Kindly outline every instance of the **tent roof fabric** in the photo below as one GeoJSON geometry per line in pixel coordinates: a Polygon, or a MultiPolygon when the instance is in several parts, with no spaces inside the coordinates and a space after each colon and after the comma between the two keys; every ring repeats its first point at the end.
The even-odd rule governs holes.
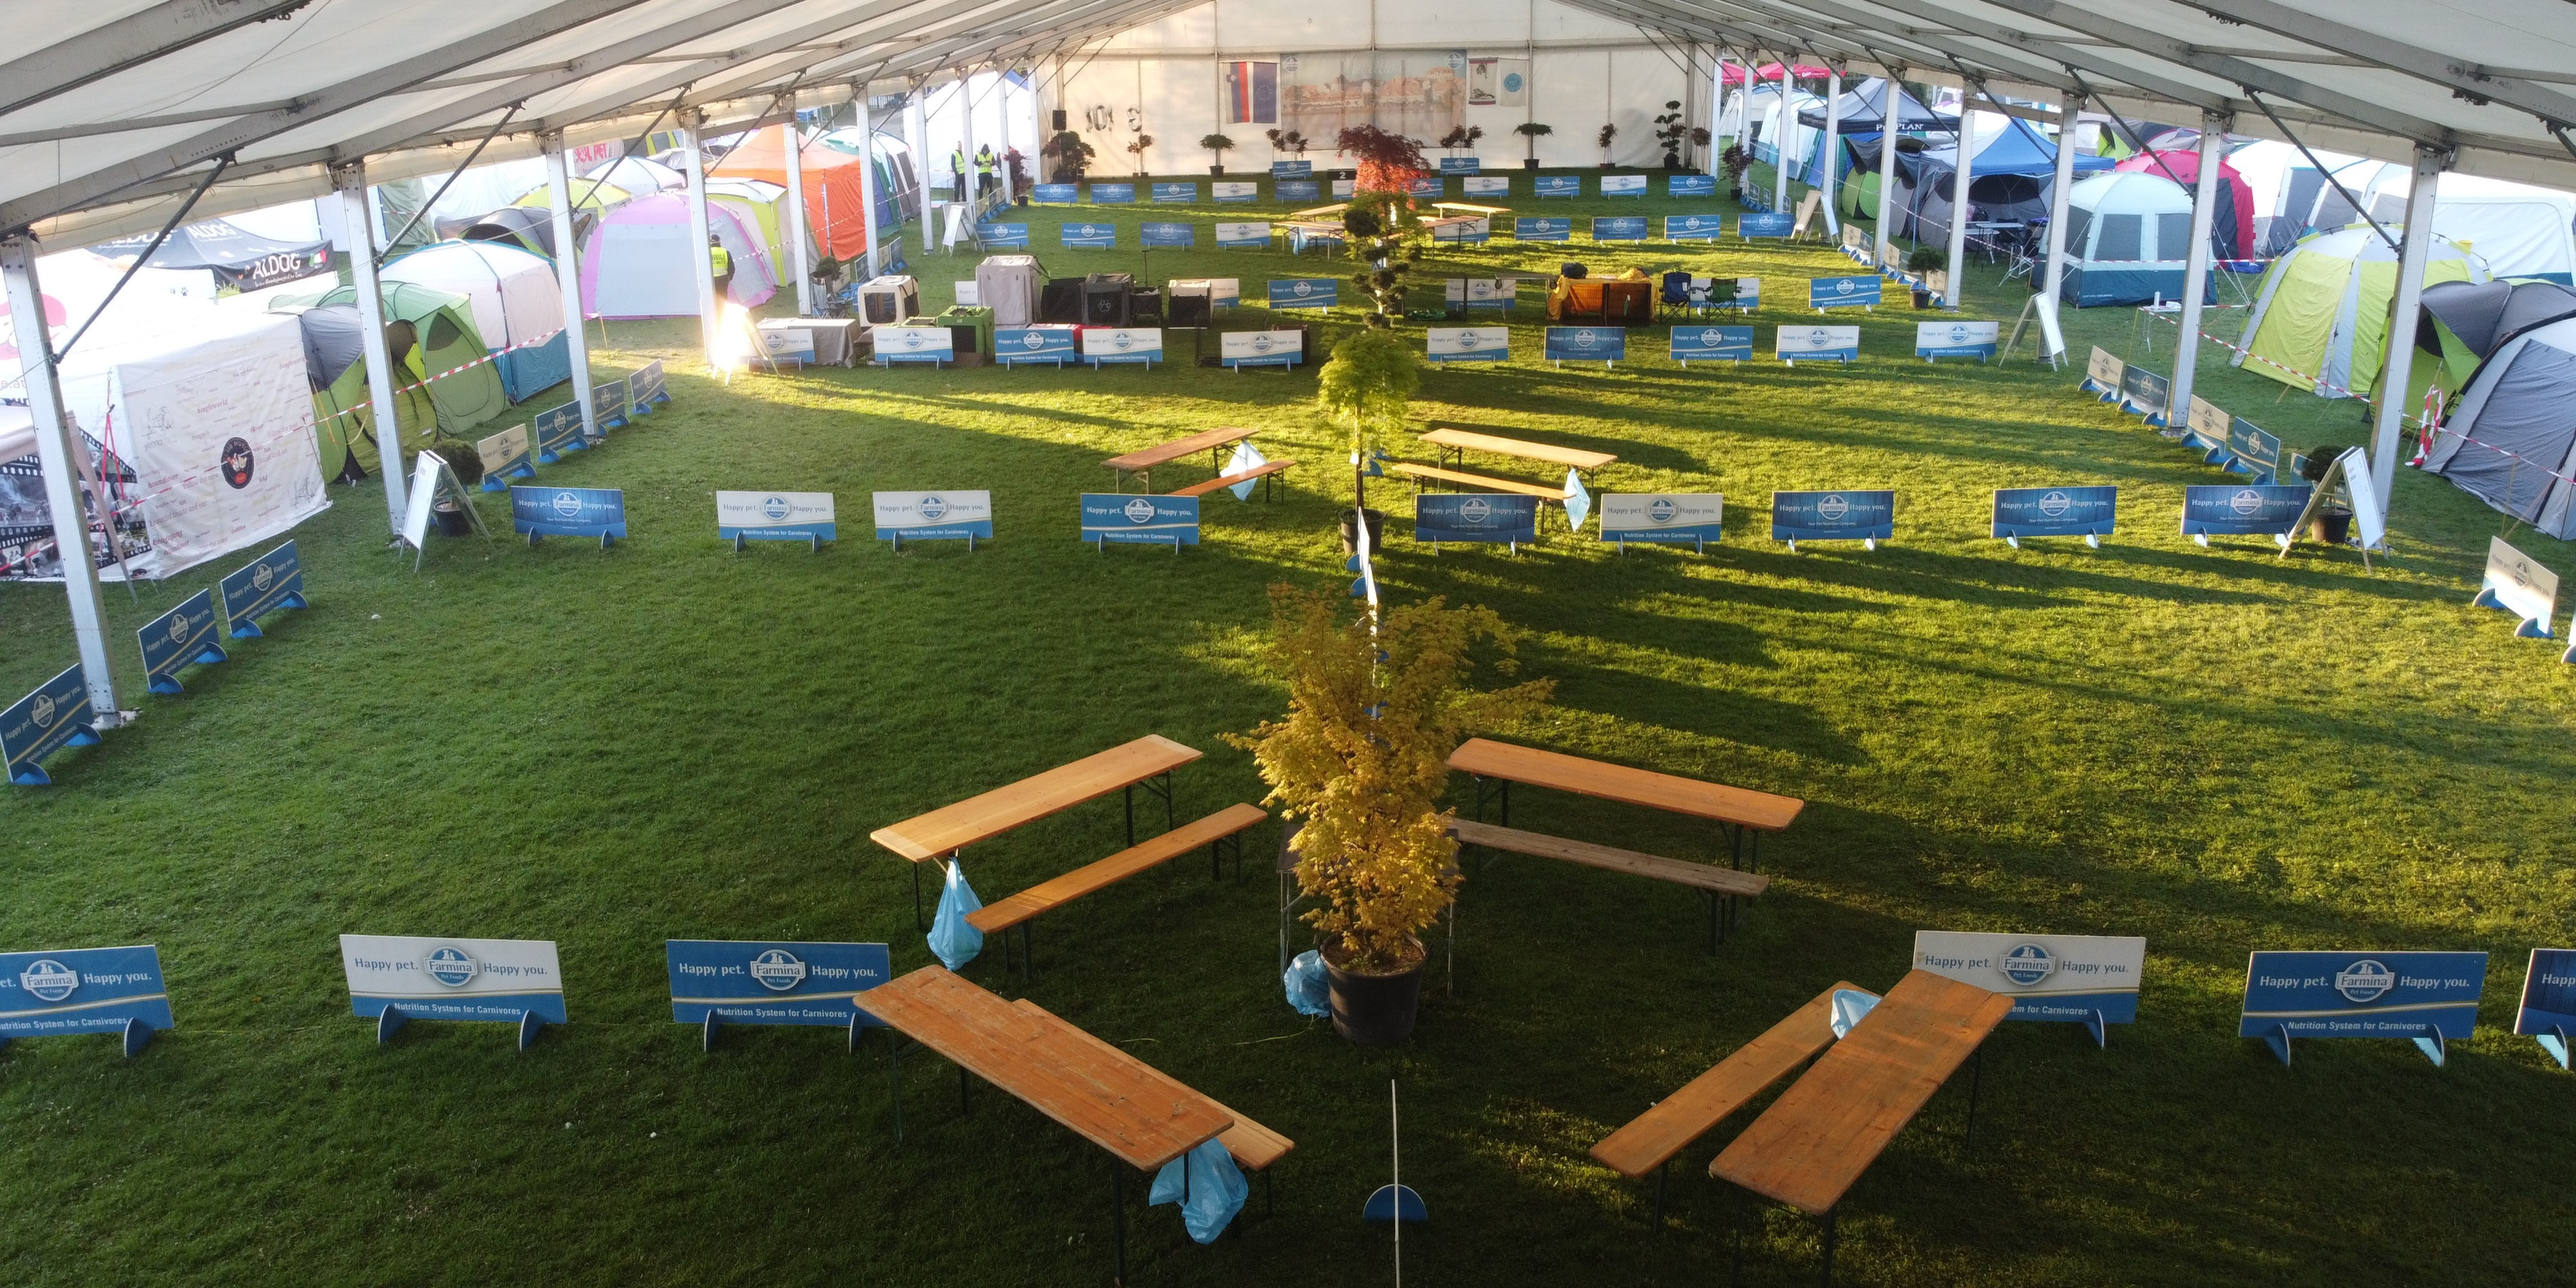
{"type": "MultiPolygon", "coordinates": [[[[2222,235],[2221,241],[2231,242],[2236,249],[2234,257],[2243,257],[2254,244],[2255,197],[2251,185],[2234,166],[2222,158],[2219,163],[2219,183],[2231,195],[2235,227],[2232,238],[2222,235]]],[[[2157,150],[2123,159],[2116,164],[2117,170],[2167,176],[2187,184],[2197,184],[2200,168],[2198,151],[2157,150]]]]}
{"type": "Polygon", "coordinates": [[[2449,282],[2426,286],[2419,299],[2423,310],[2449,329],[2481,359],[2492,356],[2504,341],[2533,326],[2576,316],[2576,289],[2550,282],[2497,280],[2486,282],[2449,282]]]}
{"type": "MultiPolygon", "coordinates": [[[[1876,134],[1882,131],[1887,80],[1876,76],[1845,88],[1839,99],[1838,132],[1845,134],[1876,134]]],[[[1923,130],[1955,131],[1958,127],[1958,115],[1934,112],[1901,88],[1898,92],[1897,116],[1899,132],[1923,130]]],[[[1800,112],[1800,125],[1821,129],[1827,121],[1825,111],[1818,109],[1800,112]]]]}
{"type": "MultiPolygon", "coordinates": [[[[150,266],[166,269],[213,269],[224,280],[246,290],[257,289],[313,275],[328,269],[328,242],[324,240],[290,243],[256,235],[219,218],[180,224],[150,257],[150,266]]],[[[151,243],[150,234],[141,234],[101,244],[96,249],[110,257],[129,261],[151,243]]]]}
{"type": "MultiPolygon", "coordinates": [[[[43,24],[26,24],[0,98],[0,233],[28,227],[47,240],[82,244],[159,226],[228,157],[195,213],[202,219],[330,192],[332,165],[365,160],[372,183],[445,173],[487,133],[486,162],[528,158],[555,135],[574,145],[628,138],[675,105],[719,136],[847,102],[853,89],[907,92],[979,67],[1022,67],[1196,7],[1192,0],[676,0],[373,0],[365,4],[237,0],[225,6],[123,3],[50,7],[43,24]]],[[[2204,111],[2232,115],[2239,133],[2276,137],[2265,107],[2312,145],[2386,157],[2432,147],[2468,173],[2576,188],[2576,158],[2553,131],[2576,118],[2576,88],[2546,69],[2576,66],[2576,29],[2562,0],[1884,0],[1837,0],[1829,7],[1708,5],[1699,0],[1565,0],[1668,40],[1738,49],[1792,48],[1846,72],[1981,83],[1994,93],[2058,102],[2079,82],[2129,118],[2190,124],[2204,111]]]]}

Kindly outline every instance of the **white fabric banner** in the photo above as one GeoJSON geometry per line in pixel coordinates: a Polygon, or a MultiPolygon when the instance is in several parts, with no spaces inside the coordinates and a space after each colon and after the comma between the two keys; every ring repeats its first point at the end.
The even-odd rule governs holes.
{"type": "Polygon", "coordinates": [[[106,441],[131,467],[153,548],[131,565],[138,576],[164,577],[230,552],[269,540],[328,507],[320,471],[299,323],[292,316],[225,312],[209,312],[174,346],[149,355],[120,356],[113,369],[114,404],[106,418],[106,441]]]}

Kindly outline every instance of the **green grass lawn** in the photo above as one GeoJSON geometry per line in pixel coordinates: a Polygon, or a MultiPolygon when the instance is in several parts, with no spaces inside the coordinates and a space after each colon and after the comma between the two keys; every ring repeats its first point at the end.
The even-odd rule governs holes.
{"type": "MultiPolygon", "coordinates": [[[[2069,316],[2076,368],[1916,362],[1907,307],[1863,317],[1865,359],[1852,367],[1671,367],[1653,330],[1618,371],[1544,367],[1527,294],[1515,367],[1426,373],[1419,415],[1619,453],[1594,488],[1724,491],[1730,531],[1705,557],[1551,536],[1524,552],[1392,542],[1379,567],[1390,596],[1488,604],[1529,632],[1523,671],[1559,682],[1558,707],[1510,738],[1807,799],[1806,815],[1761,851],[1777,882],[1714,958],[1689,893],[1529,858],[1470,869],[1452,1000],[1432,996],[1409,1046],[1356,1049],[1281,1001],[1267,825],[1239,883],[1181,861],[1044,919],[1032,998],[1299,1142],[1276,1173],[1278,1209],[1202,1249],[1129,1186],[1132,1283],[1374,1284],[1389,1271],[1388,1235],[1355,1215],[1387,1170],[1386,1080],[1404,1086],[1404,1169],[1435,1217],[1404,1240],[1419,1283],[1708,1283],[1723,1273],[1737,1202],[1704,1168],[1740,1121],[1689,1149],[1674,1169],[1674,1229],[1647,1235],[1651,1191],[1591,1164],[1587,1147],[1836,980],[1893,985],[1918,927],[2144,934],[2151,950],[2139,1019],[2098,1051],[2074,1025],[2008,1025],[1989,1043],[1975,1149],[1961,1148],[1964,1086],[1946,1089],[1848,1196],[1837,1263],[1846,1283],[1975,1284],[2482,1282],[2544,1278],[2576,1255],[2561,1184],[2576,1088],[2509,1024],[2528,949],[2568,940],[2572,668],[2469,601],[2497,515],[2438,479],[2399,472],[2388,560],[2234,539],[2203,550],[2174,531],[2183,487],[2226,477],[2074,388],[2087,344],[2130,345],[2129,309],[2069,316]],[[2480,1034],[2437,1070],[2405,1042],[2305,1043],[2293,1069],[2233,1032],[2246,955],[2254,947],[2480,948],[2492,954],[2480,1034]],[[1790,552],[1766,539],[1770,489],[1879,486],[1900,491],[1894,543],[1790,552]],[[1993,487],[2118,483],[2122,529],[2103,547],[1986,538],[1993,487]]],[[[159,943],[180,1025],[129,1064],[106,1037],[11,1043],[0,1055],[0,1282],[15,1284],[1014,1284],[1106,1282],[1110,1232],[1104,1155],[990,1090],[962,1117],[946,1065],[905,1060],[908,1141],[893,1141],[881,1047],[847,1056],[833,1031],[734,1029],[712,1055],[667,1015],[664,937],[881,939],[904,971],[927,963],[904,863],[867,841],[874,828],[1149,732],[1208,752],[1176,777],[1184,818],[1261,795],[1247,758],[1219,740],[1281,709],[1284,691],[1256,662],[1268,583],[1339,586],[1340,443],[1312,411],[1314,372],[813,370],[711,381],[677,323],[612,325],[602,368],[670,361],[673,404],[541,480],[626,489],[633,536],[615,548],[438,539],[416,575],[366,481],[298,531],[311,600],[170,698],[144,697],[131,630],[221,574],[217,565],[108,600],[135,725],[49,763],[59,785],[0,794],[0,947],[159,943]],[[573,1024],[520,1055],[500,1026],[416,1025],[385,1050],[349,1011],[333,937],[344,931],[559,939],[573,1024]],[[1074,493],[1107,486],[1102,457],[1228,423],[1302,463],[1273,504],[1209,500],[1206,543],[1181,555],[1079,544],[1074,493]],[[837,492],[846,539],[822,552],[719,544],[711,491],[799,487],[837,492]],[[865,539],[871,488],[992,489],[999,539],[892,552],[865,539]]],[[[1437,255],[1431,274],[1583,262],[1767,277],[1757,347],[1843,259],[1818,245],[1514,246],[1437,255]]],[[[992,899],[1117,849],[1118,806],[1106,801],[968,852],[967,875],[992,899]]],[[[1691,858],[1709,838],[1670,816],[1524,790],[1516,824],[1691,858]]],[[[2207,361],[2202,392],[2301,446],[2362,440],[2357,413],[2207,361]]],[[[58,588],[0,587],[0,690],[17,694],[73,660],[58,588]]],[[[1819,1228],[1803,1216],[1745,1208],[1749,1283],[1808,1282],[1819,1228]]],[[[1347,275],[1341,262],[1209,249],[1153,255],[1153,277],[1347,275]]],[[[1049,271],[1137,270],[1136,222],[1239,210],[1113,208],[1127,250],[1052,250],[1057,211],[1026,212],[1049,271]]],[[[2021,294],[1981,269],[1969,313],[2010,318],[2021,294]]],[[[934,307],[974,261],[913,254],[934,307]]],[[[1585,198],[1547,212],[1667,214],[1683,205],[1585,198]]],[[[1017,995],[992,952],[969,975],[1017,995]]]]}

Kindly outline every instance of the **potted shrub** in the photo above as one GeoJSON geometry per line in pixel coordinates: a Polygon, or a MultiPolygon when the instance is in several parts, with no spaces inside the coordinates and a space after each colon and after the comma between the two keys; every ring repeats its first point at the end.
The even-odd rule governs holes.
{"type": "Polygon", "coordinates": [[[1096,155],[1096,150],[1077,132],[1067,130],[1056,133],[1040,150],[1040,156],[1054,159],[1051,183],[1079,183],[1085,177],[1088,161],[1096,155]]]}
{"type": "Polygon", "coordinates": [[[1151,134],[1139,132],[1129,144],[1124,146],[1124,150],[1136,158],[1136,167],[1135,174],[1139,179],[1147,176],[1145,157],[1146,152],[1155,145],[1156,140],[1151,134]]]}
{"type": "Polygon", "coordinates": [[[1225,173],[1222,161],[1222,154],[1236,145],[1228,135],[1220,133],[1211,133],[1202,137],[1199,145],[1211,152],[1215,158],[1209,170],[1212,175],[1221,176],[1225,173]]]}
{"type": "Polygon", "coordinates": [[[1025,206],[1030,203],[1030,180],[1026,165],[1027,157],[1015,147],[1006,150],[1003,160],[1010,182],[1010,189],[1014,196],[1014,205],[1025,206]]]}
{"type": "Polygon", "coordinates": [[[1365,483],[1372,471],[1377,438],[1399,431],[1407,422],[1410,400],[1420,385],[1420,361],[1410,347],[1396,337],[1390,325],[1372,325],[1339,341],[1318,375],[1317,405],[1327,418],[1347,430],[1350,464],[1354,471],[1354,508],[1340,520],[1345,555],[1357,550],[1357,524],[1366,522],[1372,548],[1379,548],[1384,515],[1365,506],[1365,483]]]}
{"type": "MultiPolygon", "coordinates": [[[[424,449],[445,462],[460,484],[469,488],[480,482],[483,474],[482,460],[474,444],[462,440],[440,439],[424,449]]],[[[459,537],[470,534],[471,527],[460,503],[451,496],[440,496],[432,507],[432,515],[439,532],[444,536],[459,537]]]]}
{"type": "Polygon", "coordinates": [[[1752,160],[1751,156],[1741,145],[1731,144],[1720,152],[1718,160],[1721,172],[1728,186],[1731,199],[1741,203],[1743,196],[1743,178],[1752,160]]]}
{"type": "Polygon", "coordinates": [[[1653,118],[1655,138],[1663,150],[1662,165],[1666,171],[1678,171],[1684,168],[1686,160],[1684,152],[1693,140],[1693,131],[1685,124],[1679,100],[1667,100],[1664,112],[1653,118]]]}
{"type": "Polygon", "coordinates": [[[1552,126],[1536,122],[1525,122],[1513,128],[1514,132],[1523,136],[1526,140],[1527,152],[1524,165],[1526,170],[1535,170],[1539,168],[1539,161],[1535,155],[1536,140],[1540,137],[1552,134],[1552,126]]]}
{"type": "Polygon", "coordinates": [[[1937,289],[1946,288],[1946,252],[1940,248],[1928,245],[1917,245],[1907,256],[1904,262],[1905,271],[1916,276],[1916,280],[1912,287],[1913,305],[1918,309],[1930,308],[1933,295],[1937,289]],[[1936,288],[1935,279],[1936,274],[1943,279],[1936,288]]]}
{"type": "Polygon", "coordinates": [[[1619,128],[1613,123],[1605,123],[1597,133],[1597,143],[1602,152],[1601,169],[1609,169],[1613,167],[1610,152],[1619,128]]]}
{"type": "Polygon", "coordinates": [[[1328,974],[1333,1028],[1347,1039],[1372,1046],[1402,1042],[1414,1028],[1427,953],[1419,937],[1453,903],[1460,882],[1451,813],[1439,804],[1448,784],[1447,758],[1467,735],[1499,729],[1542,709],[1553,692],[1544,679],[1481,691],[1467,685],[1481,644],[1497,674],[1511,673],[1516,633],[1487,607],[1448,608],[1441,599],[1343,618],[1340,596],[1274,585],[1269,665],[1289,686],[1289,712],[1227,741],[1252,753],[1282,817],[1298,823],[1296,873],[1301,889],[1319,902],[1304,918],[1314,929],[1328,974]]]}
{"type": "Polygon", "coordinates": [[[1438,145],[1451,155],[1467,154],[1472,156],[1475,143],[1485,135],[1480,126],[1461,126],[1454,127],[1438,141],[1438,145]]]}
{"type": "Polygon", "coordinates": [[[1293,158],[1303,158],[1311,143],[1301,132],[1272,128],[1265,133],[1275,151],[1287,153],[1293,158]]]}

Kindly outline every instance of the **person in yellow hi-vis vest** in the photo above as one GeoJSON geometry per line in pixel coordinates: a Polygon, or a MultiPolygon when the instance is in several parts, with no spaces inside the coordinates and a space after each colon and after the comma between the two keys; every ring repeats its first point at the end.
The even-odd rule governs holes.
{"type": "Polygon", "coordinates": [[[961,143],[952,149],[951,166],[954,177],[952,189],[955,200],[964,201],[969,199],[967,190],[968,158],[966,152],[961,143]]]}
{"type": "Polygon", "coordinates": [[[994,190],[996,186],[996,157],[989,145],[980,146],[975,159],[977,182],[976,192],[979,196],[994,190]]]}
{"type": "Polygon", "coordinates": [[[722,245],[719,237],[711,233],[708,252],[716,298],[719,305],[729,298],[729,291],[734,272],[729,251],[722,245]]]}

